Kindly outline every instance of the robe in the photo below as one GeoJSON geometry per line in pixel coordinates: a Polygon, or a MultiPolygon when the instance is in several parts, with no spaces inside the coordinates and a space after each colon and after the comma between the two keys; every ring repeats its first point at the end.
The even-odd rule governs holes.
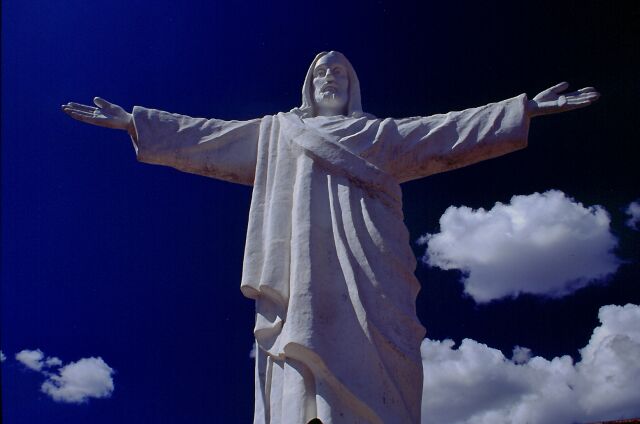
{"type": "Polygon", "coordinates": [[[415,303],[420,286],[414,274],[416,264],[403,218],[400,183],[464,166],[526,147],[529,122],[526,112],[526,95],[476,108],[432,116],[400,119],[344,116],[304,118],[294,111],[246,121],[228,121],[190,117],[136,106],[132,114],[137,135],[137,157],[142,162],[170,166],[183,171],[253,186],[240,291],[256,303],[255,423],[305,423],[316,416],[324,423],[419,423],[422,391],[422,365],[419,347],[426,333],[416,316],[415,303]]]}

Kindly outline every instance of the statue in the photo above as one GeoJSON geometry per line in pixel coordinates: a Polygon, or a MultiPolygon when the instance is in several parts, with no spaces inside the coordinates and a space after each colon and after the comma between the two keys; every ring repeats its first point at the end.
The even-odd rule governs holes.
{"type": "Polygon", "coordinates": [[[82,122],[129,131],[140,162],[165,165],[185,171],[253,187],[241,285],[242,294],[256,301],[255,423],[307,423],[315,418],[324,423],[420,423],[422,382],[420,345],[426,332],[416,317],[415,302],[420,286],[414,275],[416,262],[403,221],[400,183],[493,158],[526,147],[530,117],[566,111],[590,105],[600,95],[591,87],[562,95],[568,84],[560,83],[529,100],[524,95],[472,109],[427,117],[378,119],[362,111],[358,78],[350,62],[339,52],[318,53],[308,70],[302,90],[302,105],[288,112],[246,121],[227,121],[191,117],[135,106],[131,114],[102,98],[94,98],[95,107],[70,102],[62,107],[65,113],[82,122]]]}

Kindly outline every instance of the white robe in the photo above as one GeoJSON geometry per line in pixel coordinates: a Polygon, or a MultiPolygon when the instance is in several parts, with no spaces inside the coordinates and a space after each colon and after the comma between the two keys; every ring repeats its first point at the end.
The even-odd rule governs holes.
{"type": "Polygon", "coordinates": [[[526,147],[529,122],[525,112],[526,96],[522,96],[476,108],[427,117],[384,119],[337,117],[302,118],[292,112],[246,121],[207,120],[138,107],[132,112],[137,133],[137,153],[139,161],[170,166],[180,170],[253,186],[241,287],[244,295],[256,300],[256,405],[254,423],[301,423],[317,417],[324,423],[419,423],[423,373],[419,347],[425,332],[416,316],[415,302],[420,286],[414,274],[416,262],[403,220],[400,183],[460,167],[526,147]]]}

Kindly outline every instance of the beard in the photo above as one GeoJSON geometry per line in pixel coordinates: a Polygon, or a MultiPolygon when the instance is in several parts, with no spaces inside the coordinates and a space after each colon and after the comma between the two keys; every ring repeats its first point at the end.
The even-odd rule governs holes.
{"type": "Polygon", "coordinates": [[[346,107],[347,103],[347,96],[333,91],[325,91],[316,94],[315,99],[318,106],[330,108],[342,108],[346,107]]]}

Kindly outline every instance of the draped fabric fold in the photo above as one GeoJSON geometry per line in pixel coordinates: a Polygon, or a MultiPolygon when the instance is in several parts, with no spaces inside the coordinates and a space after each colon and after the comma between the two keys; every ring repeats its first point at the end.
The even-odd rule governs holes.
{"type": "Polygon", "coordinates": [[[242,293],[256,301],[256,396],[255,423],[298,423],[318,417],[325,423],[419,423],[423,374],[419,347],[425,332],[416,316],[415,301],[420,285],[413,274],[416,263],[402,215],[400,183],[495,157],[527,146],[528,121],[524,111],[525,95],[501,102],[433,117],[398,119],[375,119],[369,116],[304,117],[291,111],[250,121],[207,120],[136,107],[133,116],[138,136],[137,147],[139,160],[253,186],[241,286],[242,293]]]}

